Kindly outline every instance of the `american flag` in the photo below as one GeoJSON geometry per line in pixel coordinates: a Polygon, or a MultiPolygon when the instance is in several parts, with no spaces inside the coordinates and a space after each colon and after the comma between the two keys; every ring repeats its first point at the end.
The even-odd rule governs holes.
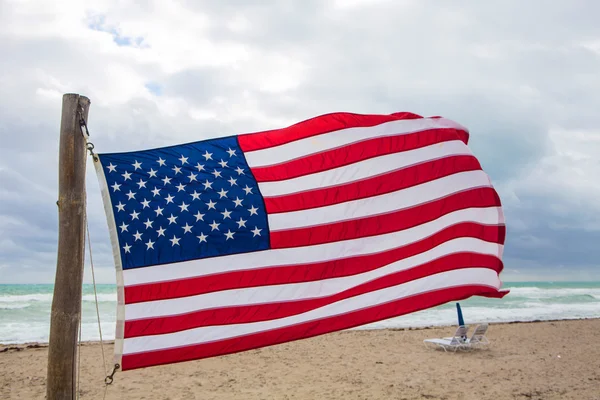
{"type": "Polygon", "coordinates": [[[124,370],[222,355],[295,340],[354,327],[473,296],[503,297],[500,278],[505,230],[500,198],[474,155],[469,151],[467,129],[455,122],[439,117],[424,118],[407,112],[381,116],[333,112],[282,129],[212,139],[156,149],[122,153],[100,154],[96,166],[101,186],[117,269],[118,299],[115,357],[124,370]]]}

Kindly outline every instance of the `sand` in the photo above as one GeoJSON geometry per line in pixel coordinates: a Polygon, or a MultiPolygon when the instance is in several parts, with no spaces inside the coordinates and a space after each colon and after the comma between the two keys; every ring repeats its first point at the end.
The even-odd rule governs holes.
{"type": "MultiPolygon", "coordinates": [[[[117,373],[113,384],[108,388],[107,399],[331,399],[578,399],[600,399],[600,319],[587,320],[502,324],[491,324],[488,334],[491,344],[488,350],[452,353],[428,349],[423,344],[423,339],[451,335],[456,327],[407,330],[346,331],[261,349],[221,357],[117,373]]],[[[0,347],[0,399],[44,399],[47,347],[31,348],[21,345],[0,347]]],[[[81,399],[101,399],[104,394],[101,349],[98,343],[82,345],[81,399]]],[[[108,359],[112,359],[112,345],[107,345],[108,359]]]]}

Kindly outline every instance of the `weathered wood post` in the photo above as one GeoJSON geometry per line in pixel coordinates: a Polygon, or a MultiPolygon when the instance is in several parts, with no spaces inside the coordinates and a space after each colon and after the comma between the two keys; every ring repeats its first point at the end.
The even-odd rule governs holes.
{"type": "Polygon", "coordinates": [[[81,304],[84,262],[86,146],[85,140],[80,129],[80,116],[87,122],[90,100],[77,94],[65,94],[63,98],[59,148],[59,187],[58,206],[59,220],[57,265],[51,315],[47,376],[47,400],[76,399],[77,344],[81,312],[81,304]]]}

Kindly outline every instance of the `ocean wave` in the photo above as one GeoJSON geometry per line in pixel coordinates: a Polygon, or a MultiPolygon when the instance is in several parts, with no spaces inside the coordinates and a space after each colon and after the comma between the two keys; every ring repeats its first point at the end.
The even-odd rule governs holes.
{"type": "Polygon", "coordinates": [[[31,306],[31,304],[11,303],[5,304],[1,304],[0,302],[0,310],[6,310],[23,309],[31,306]]]}
{"type": "MultiPolygon", "coordinates": [[[[53,294],[49,293],[31,293],[33,294],[15,295],[8,295],[0,296],[0,308],[3,308],[6,304],[21,303],[52,303],[53,294]]],[[[98,302],[117,302],[117,293],[98,293],[98,302]]],[[[95,298],[94,294],[84,294],[82,297],[82,301],[87,302],[95,302],[95,298]]]]}
{"type": "MultiPolygon", "coordinates": [[[[117,300],[117,294],[115,293],[100,293],[96,296],[98,297],[98,302],[116,302],[117,300]]],[[[95,298],[94,294],[87,294],[82,296],[82,300],[86,302],[95,302],[95,298]]]]}
{"type": "Polygon", "coordinates": [[[0,296],[0,303],[15,303],[38,302],[51,302],[53,295],[49,293],[31,293],[33,294],[19,295],[8,295],[0,296]]]}
{"type": "Polygon", "coordinates": [[[509,296],[513,297],[518,297],[530,299],[574,298],[574,300],[586,298],[589,300],[600,300],[600,288],[549,288],[527,287],[518,287],[516,288],[509,288],[510,292],[509,296]]]}

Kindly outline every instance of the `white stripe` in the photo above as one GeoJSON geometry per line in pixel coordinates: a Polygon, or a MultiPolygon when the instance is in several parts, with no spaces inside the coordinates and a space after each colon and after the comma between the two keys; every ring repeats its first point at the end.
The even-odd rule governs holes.
{"type": "Polygon", "coordinates": [[[94,158],[93,162],[96,171],[104,206],[112,248],[115,265],[116,275],[116,283],[117,299],[115,332],[114,353],[114,362],[120,364],[121,360],[123,344],[125,312],[124,278],[116,222],[113,211],[113,207],[105,174],[100,158],[94,158]]]}
{"type": "Polygon", "coordinates": [[[291,265],[299,265],[339,259],[381,252],[413,243],[428,237],[439,231],[456,224],[463,222],[474,222],[486,225],[496,225],[503,223],[499,207],[462,209],[445,215],[437,219],[412,228],[380,235],[298,248],[277,249],[181,262],[134,269],[127,269],[123,271],[126,286],[198,277],[227,272],[291,265]]]}
{"type": "Polygon", "coordinates": [[[345,299],[305,313],[279,319],[250,323],[201,327],[173,333],[125,339],[124,354],[129,354],[212,342],[299,324],[310,321],[323,319],[383,304],[419,294],[441,289],[469,285],[484,285],[496,288],[500,288],[500,282],[496,272],[485,268],[469,268],[460,270],[454,270],[429,276],[399,285],[345,299]]]}
{"type": "Polygon", "coordinates": [[[245,152],[246,161],[251,168],[273,165],[299,158],[308,155],[375,138],[403,135],[427,130],[448,128],[468,131],[465,127],[453,121],[442,118],[424,118],[420,119],[395,121],[385,123],[371,127],[358,127],[343,129],[295,141],[282,145],[260,150],[245,152]]]}
{"type": "Polygon", "coordinates": [[[336,185],[340,185],[365,179],[394,171],[414,165],[442,158],[459,155],[472,155],[471,151],[466,144],[461,141],[457,140],[432,145],[404,152],[389,154],[369,159],[332,169],[287,180],[259,183],[259,188],[263,197],[273,197],[323,188],[336,185]]]}
{"type": "Polygon", "coordinates": [[[317,208],[268,215],[268,222],[271,232],[305,227],[323,225],[335,222],[351,220],[388,213],[430,202],[466,190],[481,187],[490,187],[491,185],[488,175],[483,170],[475,170],[458,173],[404,189],[372,197],[345,202],[317,208]]]}
{"type": "Polygon", "coordinates": [[[467,252],[494,256],[498,254],[501,245],[474,238],[458,238],[443,243],[436,247],[427,251],[389,264],[371,271],[353,275],[315,281],[234,289],[178,298],[130,304],[126,305],[126,315],[129,320],[176,315],[209,309],[247,305],[256,305],[292,301],[298,301],[330,296],[388,275],[413,268],[417,268],[424,264],[451,254],[467,252]]]}

